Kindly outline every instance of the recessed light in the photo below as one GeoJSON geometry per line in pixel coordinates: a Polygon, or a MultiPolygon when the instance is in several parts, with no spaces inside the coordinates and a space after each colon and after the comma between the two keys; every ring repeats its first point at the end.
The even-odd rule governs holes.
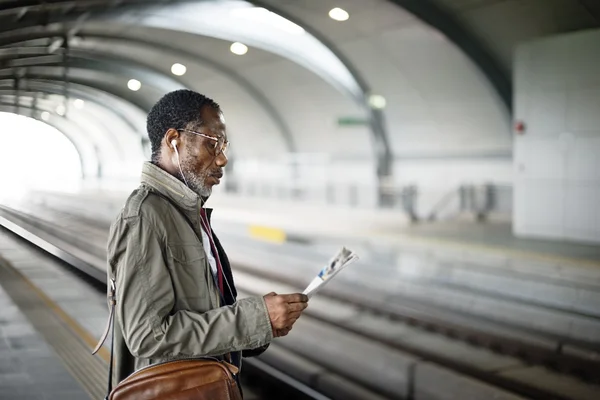
{"type": "Polygon", "coordinates": [[[74,104],[75,108],[79,109],[83,109],[85,104],[85,102],[84,101],[80,99],[76,99],[74,102],[74,104]]]}
{"type": "Polygon", "coordinates": [[[172,65],[171,70],[172,73],[177,76],[181,76],[185,74],[187,70],[186,66],[182,64],[178,63],[176,63],[172,65]]]}
{"type": "Polygon", "coordinates": [[[61,116],[64,116],[66,112],[66,109],[64,105],[58,105],[56,109],[56,113],[61,116]]]}
{"type": "Polygon", "coordinates": [[[370,96],[369,97],[369,104],[372,108],[377,109],[382,109],[386,107],[386,100],[383,96],[374,94],[370,96]]]}
{"type": "Polygon", "coordinates": [[[41,116],[42,120],[47,121],[50,119],[50,113],[46,111],[45,111],[41,113],[41,116]]]}
{"type": "Polygon", "coordinates": [[[248,51],[248,47],[242,43],[238,42],[234,42],[230,47],[230,51],[235,54],[238,55],[243,55],[247,53],[248,51]]]}
{"type": "Polygon", "coordinates": [[[349,19],[349,13],[346,11],[340,8],[337,7],[330,10],[329,13],[330,18],[331,18],[337,21],[345,21],[349,19]]]}
{"type": "Polygon", "coordinates": [[[135,79],[130,79],[132,80],[129,80],[127,85],[130,90],[134,91],[138,91],[141,87],[141,82],[135,79]]]}

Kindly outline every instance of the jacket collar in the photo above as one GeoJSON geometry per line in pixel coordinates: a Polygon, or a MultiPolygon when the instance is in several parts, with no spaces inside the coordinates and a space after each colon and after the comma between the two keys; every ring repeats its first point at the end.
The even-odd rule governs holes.
{"type": "Polygon", "coordinates": [[[200,210],[201,204],[201,198],[177,178],[150,162],[144,162],[142,170],[141,182],[171,200],[184,210],[196,213],[200,210]]]}

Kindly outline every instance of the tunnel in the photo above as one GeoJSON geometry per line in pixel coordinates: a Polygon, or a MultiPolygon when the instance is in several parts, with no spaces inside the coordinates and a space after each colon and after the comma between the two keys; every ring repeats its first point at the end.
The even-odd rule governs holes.
{"type": "Polygon", "coordinates": [[[600,2],[591,0],[9,0],[0,3],[0,399],[260,399],[377,400],[600,399],[600,2]]]}

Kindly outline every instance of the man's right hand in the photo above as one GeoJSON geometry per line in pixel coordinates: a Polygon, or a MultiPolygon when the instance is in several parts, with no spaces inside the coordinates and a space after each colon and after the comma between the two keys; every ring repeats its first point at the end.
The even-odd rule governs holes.
{"type": "Polygon", "coordinates": [[[272,292],[264,296],[273,332],[274,337],[279,337],[287,335],[291,330],[293,325],[300,316],[303,311],[308,307],[308,297],[301,293],[282,295],[278,295],[272,292]]]}

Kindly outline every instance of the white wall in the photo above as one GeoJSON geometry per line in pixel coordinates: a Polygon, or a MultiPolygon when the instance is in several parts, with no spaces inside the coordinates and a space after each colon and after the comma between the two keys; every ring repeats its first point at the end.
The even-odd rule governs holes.
{"type": "MultiPolygon", "coordinates": [[[[419,186],[418,213],[424,216],[450,191],[465,183],[481,184],[485,183],[508,184],[512,183],[512,142],[509,113],[487,78],[469,58],[447,38],[388,1],[355,2],[350,10],[353,24],[332,24],[325,10],[316,17],[314,11],[325,4],[306,7],[306,2],[282,2],[271,0],[273,4],[285,8],[319,30],[337,46],[367,80],[373,92],[386,98],[385,116],[390,145],[395,157],[393,168],[395,186],[414,185],[419,186]]],[[[377,206],[376,169],[370,137],[366,127],[340,127],[335,124],[336,117],[361,115],[352,106],[320,81],[284,61],[270,64],[259,64],[242,72],[261,86],[275,102],[291,125],[300,152],[325,152],[331,154],[331,161],[320,166],[302,165],[300,175],[303,183],[321,187],[327,182],[336,182],[341,196],[346,191],[346,184],[358,184],[362,205],[377,206]],[[290,87],[289,71],[293,71],[294,86],[290,87]]],[[[241,164],[237,170],[248,184],[253,179],[264,181],[275,173],[281,172],[281,166],[273,164],[273,157],[268,157],[263,174],[252,176],[241,164]]]]}
{"type": "Polygon", "coordinates": [[[518,48],[515,63],[515,117],[526,124],[525,134],[516,136],[514,148],[514,233],[519,236],[541,237],[582,241],[600,242],[600,29],[553,37],[524,44],[518,48]]]}
{"type": "MultiPolygon", "coordinates": [[[[297,161],[295,175],[292,166],[292,156],[261,160],[250,158],[235,159],[234,173],[225,177],[236,182],[240,193],[248,195],[286,198],[293,187],[302,189],[305,194],[301,201],[316,203],[354,204],[364,208],[378,208],[376,166],[376,161],[370,158],[340,158],[325,154],[305,154],[294,157],[297,161]]],[[[453,215],[458,209],[458,188],[462,185],[493,184],[497,186],[508,187],[512,186],[512,161],[510,157],[476,157],[395,159],[393,169],[394,184],[398,191],[398,200],[402,186],[417,185],[418,193],[416,212],[421,217],[427,217],[440,202],[453,192],[452,201],[447,204],[441,215],[453,215]]],[[[511,206],[510,202],[501,206],[502,212],[510,216],[511,206]]]]}

